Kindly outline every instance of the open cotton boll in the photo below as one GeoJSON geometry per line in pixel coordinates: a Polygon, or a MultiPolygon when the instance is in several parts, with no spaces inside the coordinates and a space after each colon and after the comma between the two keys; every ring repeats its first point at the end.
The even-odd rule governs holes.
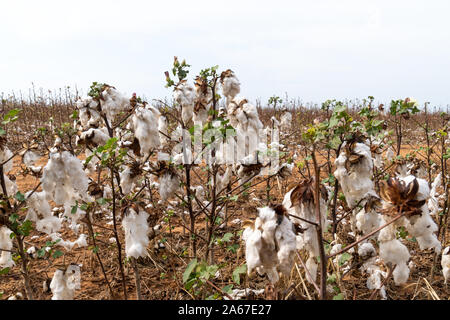
{"type": "Polygon", "coordinates": [[[81,133],[78,143],[83,142],[89,145],[93,145],[95,147],[102,145],[105,145],[110,138],[107,132],[105,132],[106,128],[99,129],[93,128],[92,128],[81,133]]]}
{"type": "Polygon", "coordinates": [[[122,226],[125,232],[125,244],[126,246],[125,251],[128,258],[131,257],[138,258],[147,256],[147,247],[149,243],[148,232],[149,234],[150,229],[147,222],[149,215],[146,211],[140,209],[138,214],[134,209],[130,208],[124,216],[122,222],[122,226]]]}
{"type": "Polygon", "coordinates": [[[395,155],[393,150],[392,147],[389,147],[387,152],[386,153],[386,159],[390,162],[392,161],[395,155]]]}
{"type": "Polygon", "coordinates": [[[428,206],[430,213],[430,215],[435,216],[439,211],[440,210],[438,198],[439,194],[438,195],[437,189],[442,183],[442,173],[439,173],[434,180],[432,184],[430,194],[430,198],[428,201],[428,206]]]}
{"type": "Polygon", "coordinates": [[[25,166],[29,167],[34,165],[36,161],[40,159],[40,156],[35,152],[31,150],[27,150],[23,155],[23,156],[22,160],[25,165],[25,166]]]}
{"type": "Polygon", "coordinates": [[[382,260],[386,263],[391,263],[396,266],[393,273],[394,277],[394,281],[397,285],[406,283],[409,276],[409,269],[407,263],[410,257],[409,251],[406,246],[402,244],[399,240],[395,239],[390,241],[384,242],[380,242],[380,256],[382,260]]]}
{"type": "Polygon", "coordinates": [[[81,124],[83,128],[95,127],[101,122],[101,118],[98,109],[98,102],[91,97],[86,98],[77,100],[76,105],[79,112],[79,117],[81,124]]]}
{"type": "Polygon", "coordinates": [[[80,273],[79,266],[73,265],[70,265],[65,272],[62,270],[56,270],[50,283],[50,288],[53,295],[51,300],[73,300],[75,292],[75,290],[80,288],[80,273]]]}
{"type": "MultiPolygon", "coordinates": [[[[345,152],[341,152],[340,156],[336,159],[335,164],[337,168],[334,174],[338,180],[341,186],[347,202],[350,207],[354,207],[362,199],[370,195],[377,197],[377,196],[374,190],[374,184],[372,180],[373,172],[373,162],[371,154],[370,147],[362,143],[355,143],[352,152],[362,158],[356,163],[349,165],[350,170],[347,170],[346,165],[349,160],[345,152]]],[[[348,147],[347,146],[346,142],[343,147],[344,148],[348,147]]]]}
{"type": "Polygon", "coordinates": [[[102,93],[103,99],[100,100],[101,108],[106,114],[107,118],[110,122],[120,113],[130,108],[130,100],[119,92],[119,91],[112,87],[107,87],[102,93]]]}
{"type": "Polygon", "coordinates": [[[86,247],[88,246],[87,241],[87,237],[85,234],[81,234],[78,238],[78,239],[72,242],[72,241],[62,239],[61,235],[57,233],[55,233],[50,235],[50,238],[51,236],[53,242],[58,241],[57,245],[60,246],[65,247],[63,248],[69,251],[70,251],[76,246],[79,248],[86,247]]]}
{"type": "Polygon", "coordinates": [[[4,175],[4,179],[6,187],[6,188],[8,195],[14,195],[18,192],[18,188],[15,182],[10,180],[8,176],[6,175],[4,175]]]}
{"type": "Polygon", "coordinates": [[[152,149],[156,149],[160,146],[160,142],[158,128],[158,118],[155,112],[152,112],[152,110],[141,107],[138,107],[132,117],[132,126],[135,136],[139,142],[141,152],[145,158],[147,157],[152,149]]]}
{"type": "Polygon", "coordinates": [[[9,172],[13,169],[13,154],[9,149],[8,147],[3,147],[2,151],[1,149],[0,152],[0,163],[2,163],[6,162],[3,166],[3,171],[5,174],[9,172]]]}
{"type": "Polygon", "coordinates": [[[358,247],[358,255],[363,258],[366,258],[371,257],[376,255],[376,251],[373,245],[369,242],[365,242],[358,247]]]}
{"type": "Polygon", "coordinates": [[[168,199],[178,190],[180,185],[180,181],[177,175],[170,172],[166,172],[160,179],[159,191],[160,195],[162,201],[166,201],[168,199]]]}
{"type": "Polygon", "coordinates": [[[160,144],[164,146],[168,144],[169,140],[168,135],[168,122],[166,117],[162,116],[160,116],[158,120],[158,128],[159,134],[160,144]]]}
{"type": "MultiPolygon", "coordinates": [[[[12,250],[13,246],[13,243],[11,238],[10,237],[12,231],[7,228],[8,227],[2,226],[0,229],[0,249],[11,250],[12,250]]],[[[0,254],[0,267],[5,268],[10,268],[14,266],[15,264],[12,258],[11,252],[5,251],[1,251],[0,254]]]]}
{"type": "Polygon", "coordinates": [[[69,201],[80,199],[89,201],[90,199],[87,192],[89,182],[88,178],[83,170],[82,162],[77,158],[66,151],[59,153],[50,153],[50,159],[44,168],[41,180],[42,184],[42,188],[45,192],[48,200],[53,200],[58,205],[67,205],[69,201]]]}
{"type": "Polygon", "coordinates": [[[282,207],[279,206],[275,207],[267,207],[258,209],[259,215],[253,224],[247,223],[243,235],[243,239],[246,244],[246,259],[249,276],[255,268],[259,274],[266,274],[271,282],[275,283],[279,280],[278,271],[288,275],[292,268],[293,264],[293,254],[296,249],[296,238],[292,224],[280,211],[282,207]]]}
{"type": "Polygon", "coordinates": [[[221,73],[221,77],[220,83],[221,81],[223,95],[227,98],[227,105],[230,100],[231,100],[238,94],[240,93],[240,83],[238,79],[232,70],[229,69],[221,73]]]}
{"type": "Polygon", "coordinates": [[[139,175],[135,175],[133,172],[132,168],[128,167],[126,167],[126,169],[119,174],[120,176],[120,182],[122,189],[122,190],[125,195],[129,194],[137,183],[139,178],[139,175]]]}
{"type": "Polygon", "coordinates": [[[32,191],[29,191],[25,196],[27,200],[28,211],[27,213],[26,220],[32,221],[36,223],[36,230],[43,233],[51,234],[59,231],[61,227],[61,220],[53,215],[50,205],[46,199],[46,194],[44,191],[40,192],[36,192],[31,195],[32,191]]]}
{"type": "Polygon", "coordinates": [[[194,109],[195,91],[193,86],[189,84],[183,79],[175,88],[173,94],[174,100],[181,106],[183,123],[186,124],[193,118],[194,109]]]}
{"type": "Polygon", "coordinates": [[[450,247],[446,247],[442,254],[441,265],[443,270],[443,274],[445,279],[445,283],[447,283],[450,278],[450,247]]]}
{"type": "Polygon", "coordinates": [[[315,283],[317,278],[317,275],[318,265],[315,260],[313,256],[310,256],[306,262],[305,265],[308,272],[306,272],[306,277],[307,281],[311,283],[315,283]]]}
{"type": "Polygon", "coordinates": [[[225,189],[231,181],[232,175],[232,171],[231,167],[227,167],[223,175],[222,175],[218,172],[217,171],[216,178],[216,182],[217,186],[216,187],[216,191],[217,193],[225,189]]]}
{"type": "Polygon", "coordinates": [[[288,111],[284,111],[280,119],[281,122],[280,123],[281,129],[284,131],[289,130],[292,125],[292,113],[288,111]]]}

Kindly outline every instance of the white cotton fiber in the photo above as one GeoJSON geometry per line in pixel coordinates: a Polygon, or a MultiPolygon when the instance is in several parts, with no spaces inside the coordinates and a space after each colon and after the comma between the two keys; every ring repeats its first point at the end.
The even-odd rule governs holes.
{"type": "Polygon", "coordinates": [[[136,213],[136,211],[130,208],[128,212],[125,215],[122,221],[122,226],[125,232],[125,243],[126,247],[125,250],[127,257],[132,257],[136,258],[143,257],[147,256],[147,247],[149,243],[148,233],[150,229],[147,222],[149,215],[145,210],[139,210],[139,213],[136,213]]]}
{"type": "MultiPolygon", "coordinates": [[[[12,231],[7,228],[6,226],[2,226],[0,229],[0,249],[11,250],[12,250],[13,246],[13,243],[11,238],[10,237],[12,231]]],[[[0,254],[0,267],[3,268],[10,268],[14,266],[15,264],[13,260],[12,261],[12,256],[11,252],[5,251],[1,251],[0,254]]]]}

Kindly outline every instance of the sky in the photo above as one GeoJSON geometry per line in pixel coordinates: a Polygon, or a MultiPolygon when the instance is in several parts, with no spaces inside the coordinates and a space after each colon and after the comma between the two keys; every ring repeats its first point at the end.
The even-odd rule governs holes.
{"type": "Polygon", "coordinates": [[[171,97],[171,90],[165,87],[164,71],[170,70],[175,55],[191,64],[190,80],[202,69],[219,64],[219,70],[233,69],[241,83],[241,94],[253,101],[260,99],[263,103],[272,95],[300,99],[304,102],[320,103],[328,99],[363,99],[370,95],[382,102],[413,96],[419,103],[430,102],[432,106],[446,107],[450,102],[450,18],[450,1],[379,0],[251,1],[179,1],[99,0],[58,1],[42,0],[36,1],[0,0],[0,92],[8,93],[20,90],[26,93],[33,83],[37,88],[52,89],[75,85],[85,93],[93,81],[109,83],[125,94],[137,93],[149,99],[171,97]]]}

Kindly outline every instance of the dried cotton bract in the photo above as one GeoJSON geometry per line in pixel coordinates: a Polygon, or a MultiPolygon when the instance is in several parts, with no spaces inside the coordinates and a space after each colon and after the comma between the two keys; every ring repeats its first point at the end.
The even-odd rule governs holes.
{"type": "Polygon", "coordinates": [[[245,229],[242,237],[246,244],[246,250],[245,254],[249,276],[255,268],[260,275],[267,274],[271,283],[276,283],[279,279],[279,271],[288,276],[292,268],[294,252],[296,249],[296,239],[292,223],[284,215],[282,206],[278,206],[274,208],[268,207],[258,209],[259,214],[254,223],[248,221],[244,223],[245,229]]]}

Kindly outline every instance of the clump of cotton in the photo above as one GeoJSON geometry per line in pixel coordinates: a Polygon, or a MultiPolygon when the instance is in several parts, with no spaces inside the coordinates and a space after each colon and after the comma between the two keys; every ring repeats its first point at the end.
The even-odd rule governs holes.
{"type": "Polygon", "coordinates": [[[68,199],[77,198],[89,200],[87,196],[87,192],[89,180],[84,171],[82,163],[80,160],[66,151],[59,153],[50,153],[50,159],[44,168],[43,175],[41,179],[42,187],[46,194],[48,199],[53,201],[58,205],[66,204],[68,199]]]}
{"type": "MultiPolygon", "coordinates": [[[[8,250],[12,250],[13,244],[12,240],[10,237],[12,231],[7,228],[6,226],[2,226],[0,229],[0,249],[8,250]]],[[[0,267],[5,268],[10,268],[14,266],[15,264],[12,258],[11,252],[7,251],[1,251],[0,260],[0,267]]]]}
{"type": "Polygon", "coordinates": [[[28,167],[28,168],[34,165],[36,161],[38,161],[40,158],[39,154],[32,150],[26,150],[22,157],[22,160],[26,167],[28,167]]]}
{"type": "Polygon", "coordinates": [[[159,191],[161,199],[161,200],[165,201],[171,197],[179,188],[180,186],[180,182],[179,178],[176,174],[169,172],[164,173],[160,178],[159,191]]]}
{"type": "Polygon", "coordinates": [[[380,242],[380,256],[382,260],[386,263],[390,263],[395,266],[393,273],[394,281],[397,285],[406,283],[409,276],[409,269],[407,263],[410,257],[409,251],[406,246],[402,244],[399,240],[393,238],[393,240],[382,242],[380,242]]]}
{"type": "Polygon", "coordinates": [[[132,167],[127,166],[120,174],[120,183],[124,194],[129,194],[136,185],[138,184],[139,176],[135,170],[134,171],[132,167]]]}
{"type": "Polygon", "coordinates": [[[153,110],[142,107],[138,107],[132,117],[132,126],[135,136],[139,140],[140,149],[144,157],[147,157],[152,150],[157,148],[160,146],[160,142],[158,128],[158,113],[154,112],[153,110]]]}
{"type": "Polygon", "coordinates": [[[183,123],[186,124],[192,119],[194,111],[194,107],[195,93],[194,87],[187,83],[186,80],[183,80],[175,87],[173,95],[175,101],[181,106],[182,116],[183,123]]]}
{"type": "Polygon", "coordinates": [[[51,208],[46,198],[46,194],[44,191],[40,192],[36,192],[31,195],[32,191],[29,191],[25,196],[27,200],[28,211],[27,213],[26,220],[32,221],[36,223],[36,230],[47,234],[51,234],[59,231],[61,227],[61,219],[53,215],[51,208]]]}
{"type": "Polygon", "coordinates": [[[445,248],[442,254],[441,266],[442,266],[445,283],[447,283],[450,278],[450,247],[446,247],[448,248],[445,248]]]}
{"type": "Polygon", "coordinates": [[[220,192],[226,188],[231,181],[232,175],[232,171],[231,167],[227,167],[224,173],[225,174],[219,174],[221,173],[217,172],[216,177],[216,191],[217,193],[220,192]]]}
{"type": "Polygon", "coordinates": [[[292,124],[292,113],[286,110],[285,110],[281,116],[280,120],[280,124],[281,130],[286,131],[287,131],[291,128],[292,124]]]}
{"type": "Polygon", "coordinates": [[[439,196],[437,189],[442,183],[442,173],[439,173],[434,180],[431,187],[430,194],[430,198],[428,201],[428,206],[430,213],[430,215],[435,216],[436,216],[440,209],[438,200],[439,196]]]}
{"type": "Polygon", "coordinates": [[[369,242],[364,242],[366,243],[362,243],[358,248],[358,255],[363,258],[367,259],[368,258],[376,255],[376,251],[373,245],[369,242]]]}
{"type": "Polygon", "coordinates": [[[0,150],[0,163],[5,163],[3,166],[4,179],[7,193],[11,196],[16,194],[18,190],[17,186],[15,182],[10,180],[6,173],[10,172],[12,170],[13,166],[13,159],[12,161],[13,153],[5,146],[3,146],[0,150]]]}
{"type": "Polygon", "coordinates": [[[113,87],[107,86],[105,90],[102,93],[102,99],[100,99],[101,108],[106,114],[107,118],[110,122],[120,113],[125,111],[130,108],[130,100],[113,87]]]}
{"type": "Polygon", "coordinates": [[[293,262],[293,254],[296,249],[296,239],[292,223],[282,214],[277,213],[273,208],[266,207],[258,209],[259,214],[254,223],[247,225],[242,236],[246,245],[246,249],[245,253],[247,265],[247,269],[249,276],[255,268],[260,275],[267,274],[269,279],[273,283],[279,282],[279,271],[288,276],[292,268],[293,262]]]}
{"type": "Polygon", "coordinates": [[[83,132],[82,132],[78,140],[78,144],[83,143],[87,144],[89,146],[97,147],[97,146],[106,144],[110,137],[109,136],[106,128],[97,129],[95,128],[91,128],[87,130],[83,132]]]}
{"type": "Polygon", "coordinates": [[[87,241],[87,237],[85,234],[81,234],[75,241],[64,240],[59,233],[54,233],[50,235],[50,236],[53,242],[57,242],[57,245],[60,246],[69,251],[71,251],[75,246],[79,248],[86,247],[88,246],[87,241]]]}
{"type": "MultiPolygon", "coordinates": [[[[337,168],[334,174],[339,181],[346,199],[348,205],[351,207],[355,206],[358,202],[369,194],[376,196],[374,189],[374,184],[372,180],[373,172],[373,162],[370,147],[363,143],[356,143],[349,147],[352,149],[352,154],[360,158],[354,164],[352,158],[345,152],[341,152],[340,156],[336,159],[335,164],[337,168]]],[[[346,142],[343,147],[344,148],[348,147],[346,142]]]]}
{"type": "Polygon", "coordinates": [[[47,200],[52,200],[58,205],[64,205],[64,216],[71,221],[71,227],[76,233],[79,227],[77,222],[86,212],[77,207],[75,212],[73,212],[73,207],[79,199],[90,203],[92,199],[88,194],[88,190],[89,180],[86,174],[83,170],[82,162],[77,158],[66,151],[63,152],[51,152],[50,159],[44,168],[41,180],[42,184],[42,188],[45,193],[47,200]]]}
{"type": "Polygon", "coordinates": [[[197,77],[195,80],[195,93],[194,110],[194,114],[193,119],[195,124],[204,124],[208,118],[211,105],[212,98],[212,89],[208,85],[206,80],[201,77],[197,77]]]}
{"type": "Polygon", "coordinates": [[[227,105],[236,95],[240,93],[240,83],[238,79],[232,70],[229,69],[221,73],[221,78],[220,83],[221,81],[223,95],[226,97],[227,101],[227,105]]]}
{"type": "MultiPolygon", "coordinates": [[[[320,256],[320,249],[316,230],[315,226],[296,218],[297,217],[310,221],[315,222],[316,220],[313,185],[313,181],[304,181],[290,190],[284,197],[283,204],[291,218],[294,224],[304,230],[302,234],[297,235],[297,250],[305,249],[310,254],[306,264],[309,274],[307,272],[307,279],[311,282],[315,281],[317,273],[317,268],[318,266],[315,258],[320,256]]],[[[326,231],[329,223],[325,216],[327,212],[325,195],[326,191],[322,190],[319,202],[321,215],[321,221],[323,233],[326,231]]]]}
{"type": "Polygon", "coordinates": [[[160,116],[158,120],[158,127],[160,143],[162,146],[166,146],[167,145],[169,141],[168,134],[168,122],[166,117],[162,116],[160,116]]]}
{"type": "Polygon", "coordinates": [[[383,300],[386,300],[387,298],[385,287],[382,284],[382,277],[385,278],[387,277],[387,272],[381,270],[381,269],[377,264],[377,257],[372,257],[362,265],[360,269],[362,272],[366,272],[369,276],[366,283],[368,290],[376,290],[378,289],[383,300]]]}
{"type": "Polygon", "coordinates": [[[91,97],[86,98],[77,100],[76,106],[79,111],[79,117],[81,124],[81,126],[85,129],[92,127],[97,127],[101,122],[101,117],[98,111],[98,102],[91,97]]]}
{"type": "Polygon", "coordinates": [[[127,257],[132,257],[136,258],[143,257],[147,256],[147,248],[149,241],[148,234],[150,229],[147,222],[149,215],[145,210],[139,210],[138,214],[134,209],[130,208],[125,215],[122,221],[122,226],[125,232],[125,243],[126,247],[125,250],[127,257]]]}
{"type": "Polygon", "coordinates": [[[76,289],[80,289],[80,270],[79,266],[72,265],[67,268],[65,272],[62,270],[56,270],[50,283],[50,288],[53,295],[51,300],[73,300],[76,289]]]}

